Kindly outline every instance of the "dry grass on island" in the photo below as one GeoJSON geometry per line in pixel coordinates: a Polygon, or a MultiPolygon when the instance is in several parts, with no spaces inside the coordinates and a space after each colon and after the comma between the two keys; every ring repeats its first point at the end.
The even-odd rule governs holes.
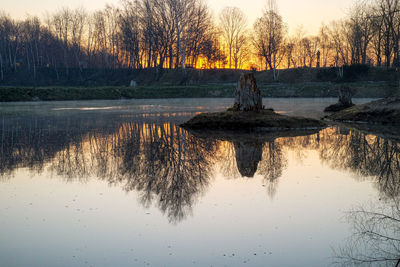
{"type": "Polygon", "coordinates": [[[291,117],[278,114],[271,110],[262,110],[257,112],[253,111],[230,111],[215,113],[204,113],[196,116],[182,125],[183,128],[192,129],[225,130],[248,131],[246,130],[265,131],[299,130],[304,129],[322,128],[326,125],[321,121],[313,119],[298,117],[291,117]]]}

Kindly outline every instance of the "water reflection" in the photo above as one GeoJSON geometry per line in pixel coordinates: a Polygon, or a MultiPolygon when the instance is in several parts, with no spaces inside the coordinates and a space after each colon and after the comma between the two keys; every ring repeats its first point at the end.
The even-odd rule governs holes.
{"type": "Polygon", "coordinates": [[[156,203],[160,210],[165,213],[171,223],[176,223],[186,218],[192,211],[192,207],[201,194],[205,192],[216,173],[221,173],[228,178],[248,179],[258,175],[262,176],[268,193],[271,198],[277,193],[277,186],[288,164],[289,153],[293,153],[299,161],[304,160],[310,150],[318,151],[321,160],[332,168],[354,172],[359,179],[371,179],[376,182],[377,187],[387,198],[399,195],[400,163],[400,150],[398,142],[353,130],[344,130],[340,128],[331,128],[320,131],[310,132],[228,136],[222,133],[209,135],[187,132],[168,119],[163,120],[158,117],[137,117],[108,115],[91,117],[85,116],[53,116],[9,118],[2,118],[1,131],[0,175],[1,179],[10,179],[18,168],[28,168],[31,172],[40,173],[47,171],[63,178],[67,181],[84,180],[94,177],[106,181],[113,186],[119,186],[128,192],[134,190],[139,192],[141,203],[147,207],[156,203]]]}
{"type": "Polygon", "coordinates": [[[241,176],[250,178],[254,177],[254,176],[257,171],[259,163],[262,159],[262,153],[263,143],[259,141],[260,142],[254,141],[256,142],[246,141],[237,141],[233,143],[236,157],[237,168],[241,176]]]}
{"type": "Polygon", "coordinates": [[[336,264],[343,266],[363,265],[374,266],[400,266],[400,239],[398,234],[400,231],[400,201],[399,197],[391,197],[376,203],[372,203],[368,205],[361,206],[347,213],[347,220],[352,226],[353,233],[346,245],[340,248],[336,252],[336,264]]]}
{"type": "Polygon", "coordinates": [[[2,124],[2,148],[0,158],[1,165],[0,172],[2,179],[8,179],[12,176],[14,171],[20,168],[28,168],[31,172],[41,173],[46,170],[63,177],[66,181],[83,180],[93,177],[105,180],[111,185],[121,186],[126,191],[136,190],[140,192],[140,200],[146,207],[155,201],[161,210],[165,212],[171,222],[181,221],[191,212],[192,205],[198,195],[202,193],[209,183],[212,172],[213,155],[216,149],[216,141],[200,141],[184,131],[171,122],[159,124],[140,121],[130,122],[114,120],[96,120],[75,118],[69,121],[63,121],[47,118],[42,120],[33,119],[15,120],[9,124],[2,124]],[[106,126],[103,121],[113,123],[106,126]]]}
{"type": "Polygon", "coordinates": [[[329,164],[333,168],[355,172],[360,179],[372,179],[375,181],[379,191],[390,197],[399,195],[400,189],[400,146],[399,142],[353,130],[349,131],[337,130],[336,134],[324,135],[321,141],[320,156],[321,159],[329,164]]]}

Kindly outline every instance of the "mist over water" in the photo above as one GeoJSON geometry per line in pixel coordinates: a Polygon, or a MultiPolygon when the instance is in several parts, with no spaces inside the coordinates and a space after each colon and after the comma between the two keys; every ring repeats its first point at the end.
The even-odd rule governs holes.
{"type": "MultiPolygon", "coordinates": [[[[321,266],[352,261],[362,254],[373,255],[364,245],[354,246],[354,221],[365,222],[365,217],[347,215],[362,205],[364,211],[389,209],[394,214],[399,193],[400,165],[400,147],[398,141],[351,129],[336,126],[317,131],[258,134],[239,134],[187,132],[178,125],[199,112],[224,110],[232,103],[232,99],[178,99],[174,100],[151,100],[30,103],[7,104],[0,106],[0,131],[1,139],[0,164],[0,265],[11,266],[41,265],[80,266],[90,265],[101,266],[119,265],[154,266],[266,266],[321,266]],[[380,203],[372,208],[369,203],[380,203]]],[[[263,103],[281,113],[320,118],[323,107],[335,102],[335,99],[266,99],[263,103]]],[[[381,252],[393,251],[391,255],[379,253],[375,243],[373,256],[387,259],[387,264],[393,263],[397,251],[384,244],[381,252]]],[[[391,223],[391,229],[396,229],[397,223],[391,223]]],[[[365,245],[371,240],[365,237],[365,245]]]]}

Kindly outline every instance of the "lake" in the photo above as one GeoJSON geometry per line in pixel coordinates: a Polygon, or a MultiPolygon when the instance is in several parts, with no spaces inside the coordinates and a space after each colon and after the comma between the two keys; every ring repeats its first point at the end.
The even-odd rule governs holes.
{"type": "MultiPolygon", "coordinates": [[[[233,103],[232,99],[172,99],[166,100],[143,100],[9,103],[0,105],[1,164],[0,173],[0,266],[318,266],[362,264],[395,265],[400,256],[399,230],[400,154],[400,141],[341,126],[331,126],[322,130],[257,134],[225,135],[221,133],[209,134],[185,131],[178,125],[198,113],[224,110],[233,103]]],[[[336,99],[264,99],[264,105],[280,113],[320,118],[324,107],[336,102],[336,99]]],[[[364,103],[371,99],[355,99],[356,103],[364,103]]]]}

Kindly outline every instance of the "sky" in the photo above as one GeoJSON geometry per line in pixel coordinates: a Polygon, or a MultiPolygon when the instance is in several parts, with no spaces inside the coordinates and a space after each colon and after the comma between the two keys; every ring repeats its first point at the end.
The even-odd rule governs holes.
{"type": "MultiPolygon", "coordinates": [[[[307,34],[317,34],[321,23],[328,23],[333,20],[343,18],[355,0],[276,0],[280,12],[284,20],[287,24],[289,28],[289,33],[294,33],[301,25],[307,34]]],[[[26,14],[35,15],[40,17],[44,15],[46,11],[51,12],[66,6],[72,8],[82,6],[89,10],[97,10],[103,8],[107,3],[110,4],[118,5],[119,0],[70,0],[66,1],[48,0],[0,0],[1,4],[0,9],[11,15],[13,18],[24,18],[26,14]]],[[[247,15],[250,27],[253,24],[257,17],[261,17],[262,11],[266,4],[266,0],[206,0],[216,16],[225,6],[234,6],[238,7],[247,15]]]]}

